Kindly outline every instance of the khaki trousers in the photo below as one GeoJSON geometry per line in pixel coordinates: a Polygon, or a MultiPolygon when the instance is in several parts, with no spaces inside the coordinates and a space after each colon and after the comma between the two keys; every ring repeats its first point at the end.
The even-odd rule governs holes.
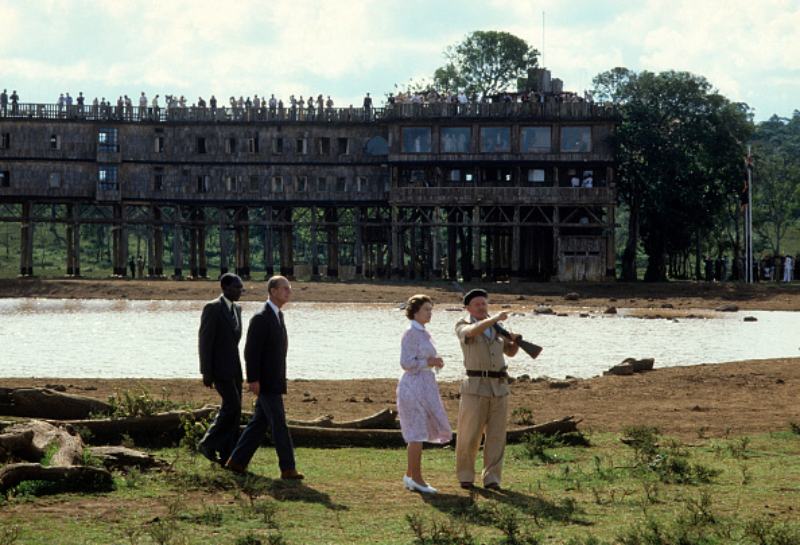
{"type": "Polygon", "coordinates": [[[473,482],[475,478],[475,464],[481,438],[485,434],[482,478],[484,486],[493,483],[500,484],[506,439],[508,396],[493,397],[470,394],[462,394],[460,399],[456,446],[456,471],[459,482],[473,482]]]}

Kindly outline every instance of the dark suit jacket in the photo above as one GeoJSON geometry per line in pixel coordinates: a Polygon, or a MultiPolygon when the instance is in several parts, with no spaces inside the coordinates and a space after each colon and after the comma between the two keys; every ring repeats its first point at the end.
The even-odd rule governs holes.
{"type": "Polygon", "coordinates": [[[202,313],[198,339],[198,348],[201,374],[214,380],[235,380],[242,381],[242,372],[238,346],[242,334],[241,321],[241,307],[233,303],[237,316],[237,323],[235,323],[222,297],[206,304],[202,313]]]}
{"type": "Polygon", "coordinates": [[[266,303],[261,311],[252,317],[249,325],[244,353],[246,365],[247,382],[259,382],[262,393],[283,394],[287,393],[286,370],[286,357],[288,345],[288,340],[276,314],[266,303]]]}

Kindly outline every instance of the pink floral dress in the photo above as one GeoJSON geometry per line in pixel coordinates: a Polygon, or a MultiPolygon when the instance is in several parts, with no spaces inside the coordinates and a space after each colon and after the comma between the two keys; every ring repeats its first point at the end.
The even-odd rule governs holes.
{"type": "Polygon", "coordinates": [[[418,442],[447,443],[452,439],[452,431],[441,399],[433,370],[427,364],[427,359],[437,354],[429,332],[420,324],[412,319],[411,325],[402,337],[400,362],[404,372],[397,386],[397,405],[403,438],[407,443],[418,442]]]}

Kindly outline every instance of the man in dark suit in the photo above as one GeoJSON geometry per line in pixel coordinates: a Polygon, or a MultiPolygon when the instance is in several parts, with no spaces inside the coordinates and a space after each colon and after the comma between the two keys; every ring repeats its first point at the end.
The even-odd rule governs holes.
{"type": "Polygon", "coordinates": [[[206,304],[202,313],[198,339],[198,349],[200,361],[200,369],[205,387],[216,389],[222,399],[221,407],[214,421],[198,445],[198,451],[212,461],[224,464],[232,452],[238,438],[243,380],[238,346],[242,333],[241,308],[234,303],[241,297],[243,286],[240,276],[226,272],[220,279],[222,294],[219,298],[206,304]]]}
{"type": "Polygon", "coordinates": [[[238,473],[244,473],[268,427],[277,452],[282,479],[300,480],[304,476],[296,471],[293,444],[286,421],[283,396],[287,392],[286,361],[288,338],[281,308],[290,300],[292,291],[288,279],[282,276],[273,276],[267,283],[269,298],[263,309],[251,319],[246,339],[245,356],[248,389],[257,396],[254,413],[226,464],[226,468],[238,473]]]}

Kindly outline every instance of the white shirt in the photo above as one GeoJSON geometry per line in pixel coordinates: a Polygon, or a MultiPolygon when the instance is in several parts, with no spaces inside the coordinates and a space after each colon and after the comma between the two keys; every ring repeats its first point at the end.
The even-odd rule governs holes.
{"type": "MultiPolygon", "coordinates": [[[[233,302],[223,295],[221,296],[229,312],[231,312],[231,310],[233,306],[233,302]]],[[[238,318],[235,312],[233,312],[234,320],[235,323],[238,327],[238,318]]]]}
{"type": "Polygon", "coordinates": [[[425,331],[425,327],[421,324],[415,320],[411,320],[410,323],[410,327],[421,331],[425,331]]]}
{"type": "Polygon", "coordinates": [[[279,320],[280,322],[280,310],[271,300],[267,300],[267,305],[272,309],[275,314],[275,315],[279,320]]]}

